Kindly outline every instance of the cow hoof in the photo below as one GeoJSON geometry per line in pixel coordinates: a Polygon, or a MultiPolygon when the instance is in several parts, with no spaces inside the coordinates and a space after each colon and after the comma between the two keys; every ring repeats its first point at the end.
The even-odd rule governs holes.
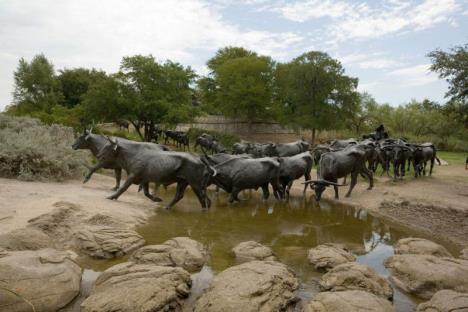
{"type": "Polygon", "coordinates": [[[108,197],[107,198],[107,199],[111,200],[115,200],[118,199],[114,196],[110,196],[108,197]]]}
{"type": "Polygon", "coordinates": [[[87,183],[89,180],[89,178],[85,178],[83,181],[83,184],[87,183]]]}
{"type": "Polygon", "coordinates": [[[113,188],[112,187],[111,191],[116,191],[120,188],[117,186],[113,188]]]}
{"type": "Polygon", "coordinates": [[[165,207],[166,210],[170,210],[172,208],[169,206],[165,206],[165,207]]]}
{"type": "Polygon", "coordinates": [[[161,198],[153,196],[151,199],[153,202],[159,202],[163,201],[161,198]]]}

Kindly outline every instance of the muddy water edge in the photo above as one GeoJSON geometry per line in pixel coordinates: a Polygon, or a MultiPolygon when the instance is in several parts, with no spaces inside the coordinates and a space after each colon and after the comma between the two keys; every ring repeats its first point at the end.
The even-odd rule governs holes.
{"type": "MultiPolygon", "coordinates": [[[[324,243],[339,243],[344,245],[357,256],[357,261],[368,265],[387,277],[388,273],[382,264],[385,259],[394,254],[393,244],[402,238],[414,236],[423,237],[442,244],[455,256],[460,251],[456,246],[408,228],[391,226],[382,219],[374,216],[366,210],[326,201],[316,203],[310,194],[305,197],[292,195],[288,202],[278,202],[273,198],[263,201],[259,192],[245,192],[241,195],[243,199],[240,203],[227,204],[227,194],[211,192],[212,206],[209,211],[202,211],[194,194],[188,189],[184,198],[171,210],[157,208],[155,213],[144,226],[137,228],[148,244],[159,244],[171,238],[179,236],[188,236],[204,244],[209,250],[209,261],[202,271],[193,275],[193,283],[192,294],[187,303],[187,311],[196,298],[210,283],[213,276],[225,269],[236,264],[231,249],[240,242],[254,240],[272,248],[279,260],[289,266],[297,275],[302,284],[298,296],[304,300],[310,299],[319,291],[318,282],[322,274],[315,271],[307,259],[307,252],[311,248],[324,243]]],[[[89,289],[99,272],[127,259],[109,260],[95,260],[82,257],[79,262],[85,269],[83,277],[83,287],[89,289]]],[[[396,311],[405,312],[414,311],[416,306],[421,301],[395,288],[394,303],[396,311]]],[[[166,193],[162,192],[161,196],[167,202],[173,195],[173,190],[169,189],[166,193]]],[[[71,311],[79,311],[79,301],[71,311]]]]}

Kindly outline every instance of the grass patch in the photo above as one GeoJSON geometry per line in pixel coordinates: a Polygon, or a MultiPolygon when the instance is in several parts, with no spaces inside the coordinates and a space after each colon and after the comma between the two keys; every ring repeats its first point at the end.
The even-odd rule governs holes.
{"type": "Polygon", "coordinates": [[[465,164],[466,158],[467,156],[468,158],[468,153],[466,152],[459,152],[441,151],[437,151],[437,156],[441,159],[445,160],[446,161],[451,165],[457,164],[455,165],[465,164]]]}

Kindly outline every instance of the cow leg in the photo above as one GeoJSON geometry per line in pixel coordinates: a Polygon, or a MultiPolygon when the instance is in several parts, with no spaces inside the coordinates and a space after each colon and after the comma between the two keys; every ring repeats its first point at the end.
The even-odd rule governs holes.
{"type": "Polygon", "coordinates": [[[184,197],[184,193],[186,188],[187,188],[188,184],[186,181],[180,181],[177,183],[176,192],[176,193],[173,199],[166,207],[166,209],[170,209],[171,208],[179,201],[184,197]]]}
{"type": "Polygon", "coordinates": [[[130,174],[127,178],[123,185],[117,190],[117,192],[106,198],[112,200],[117,200],[119,196],[123,193],[132,185],[134,180],[135,180],[135,175],[130,174]]]}
{"type": "MultiPolygon", "coordinates": [[[[287,185],[285,189],[285,197],[286,195],[289,200],[290,194],[290,189],[291,189],[293,184],[293,180],[291,180],[287,185]]],[[[305,190],[304,188],[303,194],[305,194],[305,190]]]]}
{"type": "Polygon", "coordinates": [[[339,197],[338,186],[334,185],[333,188],[334,186],[335,198],[335,199],[339,199],[339,197]]]}
{"type": "Polygon", "coordinates": [[[239,188],[235,187],[234,186],[229,196],[228,201],[229,203],[233,203],[235,201],[240,201],[238,197],[238,195],[241,190],[239,188]]]}
{"type": "Polygon", "coordinates": [[[191,187],[194,192],[196,195],[202,207],[202,209],[206,209],[210,208],[211,203],[206,193],[206,188],[204,191],[203,188],[197,185],[193,184],[191,184],[191,187]]]}
{"type": "Polygon", "coordinates": [[[393,170],[394,168],[393,172],[394,170],[393,175],[393,181],[396,181],[397,180],[398,172],[398,162],[396,161],[394,161],[393,166],[394,167],[393,170]]]}
{"type": "Polygon", "coordinates": [[[120,168],[116,169],[114,169],[115,178],[116,180],[116,184],[114,188],[113,187],[112,191],[117,191],[120,186],[121,175],[122,169],[120,168]]]}
{"type": "Polygon", "coordinates": [[[368,178],[369,182],[369,186],[367,190],[371,190],[373,187],[373,175],[372,171],[370,171],[364,168],[364,170],[360,173],[363,175],[368,178]]]}
{"type": "Polygon", "coordinates": [[[346,197],[350,197],[352,191],[354,187],[357,183],[357,178],[358,172],[356,171],[357,172],[352,172],[351,175],[351,182],[350,187],[346,195],[346,197]]]}
{"type": "Polygon", "coordinates": [[[87,183],[93,174],[93,173],[99,169],[103,168],[103,164],[100,162],[97,163],[97,164],[90,168],[88,174],[86,175],[84,180],[83,183],[87,183]]]}
{"type": "Polygon", "coordinates": [[[161,202],[162,200],[162,199],[158,197],[151,194],[150,195],[149,188],[149,183],[147,182],[142,184],[144,193],[145,196],[151,200],[155,202],[161,202]]]}
{"type": "Polygon", "coordinates": [[[281,185],[279,181],[279,179],[274,179],[274,180],[270,182],[273,188],[274,192],[278,194],[278,198],[276,195],[275,197],[277,200],[282,199],[284,199],[285,194],[284,193],[283,187],[281,185]]]}
{"type": "Polygon", "coordinates": [[[347,178],[347,174],[344,178],[343,183],[344,184],[346,184],[347,178]]]}
{"type": "MultiPolygon", "coordinates": [[[[268,199],[270,194],[269,192],[268,183],[265,184],[261,186],[263,193],[263,199],[266,200],[268,199]]],[[[276,193],[275,195],[276,198],[276,193]]],[[[277,192],[273,192],[275,193],[277,192]]]]}
{"type": "Polygon", "coordinates": [[[428,161],[424,160],[423,165],[423,175],[426,176],[426,168],[427,162],[428,161]]]}
{"type": "Polygon", "coordinates": [[[432,174],[433,169],[435,161],[435,157],[433,157],[432,159],[431,157],[430,163],[430,167],[429,176],[433,175],[432,174]]]}

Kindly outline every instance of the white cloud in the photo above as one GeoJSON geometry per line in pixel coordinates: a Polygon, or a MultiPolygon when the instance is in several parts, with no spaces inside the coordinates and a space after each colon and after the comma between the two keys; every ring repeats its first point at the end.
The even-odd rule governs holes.
{"type": "Polygon", "coordinates": [[[328,27],[329,34],[334,40],[339,42],[351,39],[367,39],[376,38],[385,35],[402,31],[425,29],[444,22],[451,23],[450,16],[455,13],[459,7],[455,0],[426,0],[420,1],[417,5],[407,1],[389,0],[382,2],[374,2],[372,7],[364,3],[351,4],[348,2],[328,0],[323,1],[315,0],[305,0],[303,1],[289,2],[272,9],[277,12],[280,12],[283,17],[289,20],[297,22],[303,22],[314,19],[324,17],[329,17],[333,21],[332,25],[328,27]]]}
{"type": "Polygon", "coordinates": [[[77,1],[67,0],[59,1],[47,0],[15,1],[0,1],[0,42],[2,42],[2,52],[0,56],[0,110],[9,102],[13,83],[12,74],[20,57],[30,59],[33,55],[43,52],[58,68],[83,66],[100,68],[110,71],[117,70],[122,56],[137,54],[152,54],[160,60],[169,59],[199,68],[219,48],[229,45],[239,45],[282,59],[292,47],[304,39],[294,32],[273,32],[244,29],[225,21],[218,6],[202,0],[182,0],[178,1],[164,0],[153,1],[149,0],[134,1],[118,0],[96,1],[89,0],[77,1]],[[199,57],[206,54],[206,58],[199,57]]]}
{"type": "Polygon", "coordinates": [[[430,64],[422,64],[402,68],[389,72],[387,75],[394,81],[399,85],[404,86],[410,87],[419,86],[425,85],[433,82],[438,81],[437,75],[433,73],[429,70],[430,64]]]}

